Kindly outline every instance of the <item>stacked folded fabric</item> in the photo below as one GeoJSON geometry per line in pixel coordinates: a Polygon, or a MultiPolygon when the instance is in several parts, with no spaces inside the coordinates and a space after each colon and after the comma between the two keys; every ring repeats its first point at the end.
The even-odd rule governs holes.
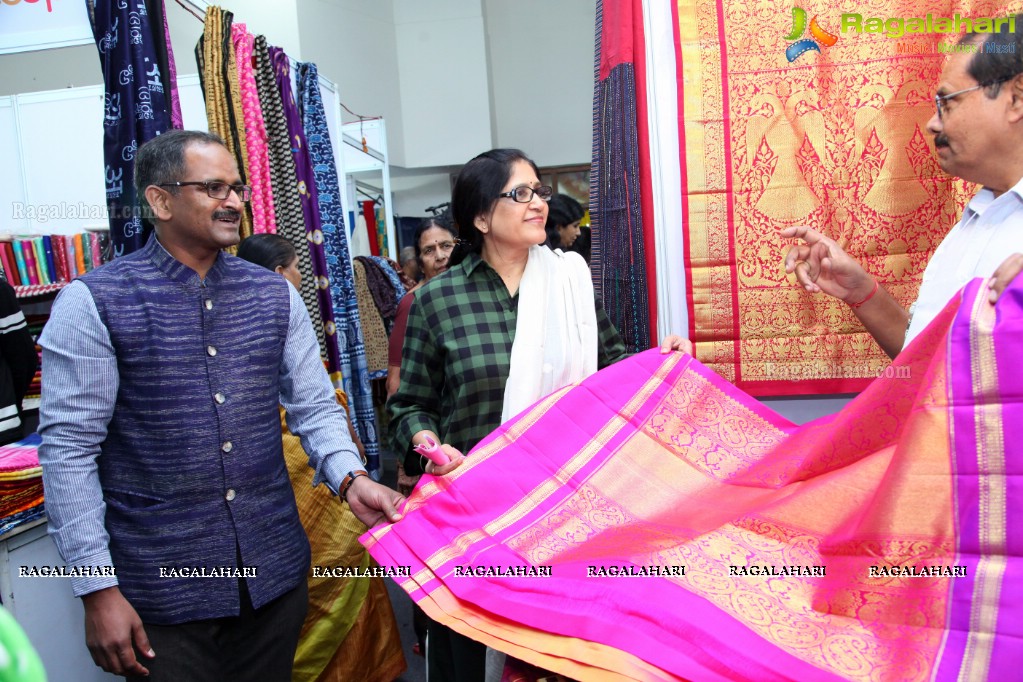
{"type": "MultiPolygon", "coordinates": [[[[36,370],[32,380],[25,394],[25,399],[29,400],[33,399],[38,400],[41,394],[41,359],[42,355],[41,348],[38,344],[38,340],[44,326],[48,318],[48,314],[29,314],[25,316],[29,332],[36,343],[36,352],[37,356],[36,365],[36,370]]],[[[23,404],[23,409],[30,409],[27,405],[23,404]]]]}
{"type": "Polygon", "coordinates": [[[23,440],[0,447],[0,536],[20,526],[42,517],[44,513],[42,475],[37,450],[42,438],[37,434],[32,434],[23,440]]]}

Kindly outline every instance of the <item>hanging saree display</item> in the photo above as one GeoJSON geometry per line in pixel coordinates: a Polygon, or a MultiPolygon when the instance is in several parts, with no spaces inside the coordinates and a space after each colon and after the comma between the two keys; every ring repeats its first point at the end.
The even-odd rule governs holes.
{"type": "MultiPolygon", "coordinates": [[[[313,320],[322,320],[317,326],[317,335],[330,372],[336,372],[338,365],[338,346],[334,330],[333,313],[325,264],[322,251],[323,241],[316,186],[297,101],[292,89],[290,60],[281,48],[269,46],[269,54],[281,100],[296,177],[301,209],[304,220],[304,240],[295,244],[303,253],[302,261],[308,253],[311,268],[310,287],[302,286],[302,294],[313,320]],[[299,246],[304,242],[305,248],[299,246]]],[[[303,282],[308,273],[303,272],[303,282]]]]}
{"type": "MultiPolygon", "coordinates": [[[[678,5],[678,65],[685,79],[678,92],[679,132],[683,178],[683,205],[690,328],[699,358],[737,384],[757,394],[856,391],[887,366],[888,358],[863,329],[848,306],[829,296],[807,296],[778,267],[788,245],[775,236],[782,227],[807,223],[835,239],[907,308],[915,299],[923,270],[933,251],[957,220],[968,195],[963,184],[939,171],[925,125],[935,111],[929,96],[936,89],[943,57],[937,50],[915,55],[905,50],[922,36],[877,40],[867,34],[839,33],[840,15],[828,4],[802,3],[798,12],[790,6],[764,5],[765,25],[753,34],[738,28],[748,22],[749,11],[725,4],[693,2],[678,5]],[[712,36],[720,59],[700,59],[698,44],[712,36]],[[805,25],[816,14],[816,29],[805,25]]],[[[950,16],[962,6],[951,3],[888,3],[870,9],[879,15],[912,16],[919,12],[950,16]]],[[[969,3],[983,14],[982,3],[969,3]]]]}
{"type": "MultiPolygon", "coordinates": [[[[934,113],[933,96],[944,57],[939,43],[955,43],[954,37],[908,32],[898,37],[841,29],[842,11],[824,2],[735,4],[716,0],[602,0],[601,44],[598,53],[598,106],[617,72],[635,71],[634,100],[626,86],[619,107],[597,111],[595,173],[637,150],[638,184],[626,165],[611,185],[597,176],[595,248],[617,239],[626,262],[614,267],[644,269],[651,289],[649,308],[653,328],[686,334],[694,342],[698,359],[754,396],[861,391],[889,360],[847,306],[832,297],[807,295],[780,265],[791,242],[777,236],[784,227],[806,224],[834,239],[905,307],[915,300],[924,268],[934,250],[956,221],[973,189],[939,171],[926,123],[934,113]],[[605,216],[626,203],[605,198],[608,191],[625,193],[640,206],[645,250],[625,250],[626,235],[637,233],[633,222],[610,229],[605,216]],[[625,137],[616,121],[636,113],[635,139],[625,137]]],[[[874,3],[871,17],[999,16],[1023,6],[978,0],[964,4],[946,2],[874,3]]]]}
{"type": "Polygon", "coordinates": [[[104,76],[104,104],[103,137],[107,208],[113,254],[119,256],[133,252],[145,243],[152,229],[137,210],[139,202],[134,185],[134,157],[138,146],[171,128],[171,92],[167,91],[166,75],[161,72],[159,55],[170,55],[161,18],[155,25],[145,3],[130,6],[126,3],[97,2],[90,0],[87,6],[104,76]],[[165,43],[159,50],[157,43],[165,43]]]}
{"type": "Polygon", "coordinates": [[[377,220],[376,203],[372,200],[365,200],[361,202],[362,210],[362,214],[366,224],[366,229],[369,240],[370,251],[372,256],[380,256],[379,231],[377,225],[377,220]]]}
{"type": "MultiPolygon", "coordinates": [[[[294,244],[299,244],[304,233],[304,223],[294,166],[280,94],[278,90],[265,36],[255,36],[253,48],[254,73],[262,119],[266,130],[270,185],[275,213],[276,231],[294,244]]],[[[303,278],[311,275],[311,267],[307,274],[303,269],[303,278]]]]}
{"type": "Polygon", "coordinates": [[[369,284],[367,269],[372,268],[373,264],[367,265],[363,257],[357,257],[353,264],[355,292],[365,346],[368,375],[370,379],[380,379],[387,375],[387,358],[388,336],[385,321],[374,300],[369,284]]]}
{"type": "Polygon", "coordinates": [[[581,680],[899,681],[1015,679],[1023,662],[1019,640],[1023,609],[1013,578],[1023,569],[1023,498],[1016,489],[1023,469],[1023,441],[1014,430],[1023,415],[1023,377],[1011,362],[1023,338],[1023,280],[1010,287],[994,307],[983,282],[975,279],[886,370],[840,413],[796,427],[689,356],[646,351],[541,400],[482,441],[459,469],[442,478],[424,476],[396,524],[375,527],[362,540],[381,565],[409,567],[409,577],[399,582],[432,618],[521,660],[581,680]]]}
{"type": "Polygon", "coordinates": [[[387,232],[387,224],[386,213],[383,206],[377,206],[375,210],[375,221],[377,232],[377,241],[379,249],[379,254],[373,254],[385,258],[391,255],[388,243],[387,232]]]}
{"type": "Polygon", "coordinates": [[[593,110],[594,143],[590,182],[590,207],[592,243],[591,267],[594,272],[595,291],[602,300],[609,317],[621,334],[629,352],[640,352],[651,345],[651,328],[648,305],[649,288],[645,254],[649,241],[644,232],[644,218],[640,204],[640,149],[638,145],[637,108],[643,101],[638,99],[632,40],[634,31],[641,31],[641,27],[633,25],[631,1],[611,1],[598,2],[594,101],[593,110]]]}
{"type": "Polygon", "coordinates": [[[162,0],[147,0],[145,4],[157,27],[157,32],[163,38],[154,42],[157,54],[157,59],[165,92],[169,94],[169,112],[172,129],[183,129],[183,120],[180,107],[180,99],[177,87],[177,71],[170,36],[166,12],[162,0]]]}
{"type": "Polygon", "coordinates": [[[246,29],[245,24],[232,24],[231,29],[232,39],[236,54],[241,108],[246,133],[245,140],[245,150],[248,172],[248,184],[253,188],[249,205],[253,222],[252,228],[254,233],[276,232],[276,221],[270,179],[270,168],[267,144],[267,135],[254,74],[254,38],[246,29]]]}
{"type": "MultiPolygon", "coordinates": [[[[209,131],[220,136],[235,159],[243,182],[248,183],[248,162],[246,152],[246,131],[243,122],[241,94],[232,30],[233,14],[218,7],[207,7],[203,32],[195,51],[205,102],[209,131]]],[[[239,230],[242,239],[253,234],[251,205],[244,203],[239,230]]]]}
{"type": "Polygon", "coordinates": [[[351,412],[352,422],[365,446],[369,472],[379,472],[379,442],[372,393],[368,380],[365,349],[344,220],[337,172],[315,63],[298,63],[297,78],[302,117],[308,148],[308,155],[316,188],[317,203],[322,237],[318,246],[323,259],[320,266],[324,273],[321,280],[326,283],[332,307],[332,332],[338,352],[337,363],[333,371],[340,371],[345,390],[354,408],[351,412]]]}

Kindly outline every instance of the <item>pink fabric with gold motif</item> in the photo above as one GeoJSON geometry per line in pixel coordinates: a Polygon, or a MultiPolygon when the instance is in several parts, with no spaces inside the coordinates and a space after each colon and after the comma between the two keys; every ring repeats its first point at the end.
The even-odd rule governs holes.
{"type": "Polygon", "coordinates": [[[647,350],[543,399],[481,441],[462,466],[444,477],[424,476],[404,507],[402,521],[376,527],[361,539],[382,566],[403,567],[395,579],[433,619],[511,656],[574,679],[631,680],[882,682],[1018,679],[1022,665],[1023,523],[1023,378],[1013,361],[1023,335],[1023,280],[1009,288],[994,307],[982,282],[976,279],[902,352],[889,369],[839,413],[801,426],[791,424],[690,357],[647,350]]]}
{"type": "Polygon", "coordinates": [[[233,24],[231,28],[235,47],[244,122],[246,131],[245,144],[249,167],[249,176],[246,181],[252,188],[251,206],[254,233],[276,233],[276,219],[271,189],[269,157],[267,145],[267,135],[253,72],[253,49],[254,37],[246,31],[246,24],[233,24]]]}

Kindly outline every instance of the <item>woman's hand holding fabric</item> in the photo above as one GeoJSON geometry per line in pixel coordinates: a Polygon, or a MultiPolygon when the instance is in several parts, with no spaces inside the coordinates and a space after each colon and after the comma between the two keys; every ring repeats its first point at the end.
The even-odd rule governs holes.
{"type": "Polygon", "coordinates": [[[447,444],[443,444],[440,446],[449,459],[447,464],[440,466],[431,461],[427,463],[425,469],[426,473],[437,476],[443,476],[458,468],[465,460],[464,455],[456,448],[447,444]]]}
{"type": "Polygon", "coordinates": [[[691,355],[693,351],[693,346],[691,341],[676,335],[667,335],[660,343],[660,349],[662,354],[666,354],[672,351],[681,351],[691,355]]]}

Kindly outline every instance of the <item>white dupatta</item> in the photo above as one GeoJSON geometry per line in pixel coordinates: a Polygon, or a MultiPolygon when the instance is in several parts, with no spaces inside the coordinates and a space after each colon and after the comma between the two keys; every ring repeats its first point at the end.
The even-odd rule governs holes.
{"type": "Polygon", "coordinates": [[[588,266],[579,254],[572,252],[553,251],[545,246],[531,246],[527,264],[520,282],[516,330],[510,358],[510,371],[505,390],[502,417],[502,424],[541,398],[565,386],[578,382],[597,371],[598,333],[593,288],[588,266]]]}

